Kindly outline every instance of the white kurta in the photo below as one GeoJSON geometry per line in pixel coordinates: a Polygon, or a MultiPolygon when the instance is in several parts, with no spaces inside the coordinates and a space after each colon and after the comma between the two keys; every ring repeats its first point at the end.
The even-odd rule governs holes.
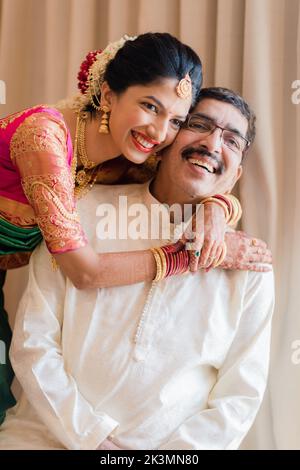
{"type": "MultiPolygon", "coordinates": [[[[95,449],[110,433],[114,432],[116,444],[122,448],[135,449],[236,449],[248,431],[259,408],[266,385],[270,338],[270,326],[273,307],[273,273],[258,273],[215,269],[211,271],[168,278],[160,282],[153,288],[139,336],[135,344],[134,339],[151,283],[141,283],[130,286],[78,291],[58,272],[53,272],[46,247],[43,243],[31,258],[29,283],[20,305],[16,320],[11,357],[16,374],[24,389],[24,393],[18,405],[10,411],[0,433],[0,449],[95,449]]],[[[117,205],[119,195],[128,195],[128,204],[142,201],[148,206],[154,201],[146,184],[115,187],[96,186],[80,203],[79,212],[88,235],[96,251],[118,251],[142,249],[163,244],[163,240],[98,240],[95,229],[97,223],[96,210],[98,204],[106,202],[117,205]]]]}

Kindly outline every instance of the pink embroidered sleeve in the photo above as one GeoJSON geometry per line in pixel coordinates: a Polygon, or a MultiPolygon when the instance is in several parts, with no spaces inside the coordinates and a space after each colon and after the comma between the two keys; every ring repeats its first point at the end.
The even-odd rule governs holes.
{"type": "Polygon", "coordinates": [[[20,173],[24,192],[35,213],[37,223],[42,233],[50,253],[62,253],[80,248],[86,245],[87,241],[76,212],[74,194],[74,185],[70,167],[67,161],[67,130],[63,121],[45,112],[33,114],[24,120],[13,135],[10,146],[10,152],[12,160],[17,167],[20,173]]]}

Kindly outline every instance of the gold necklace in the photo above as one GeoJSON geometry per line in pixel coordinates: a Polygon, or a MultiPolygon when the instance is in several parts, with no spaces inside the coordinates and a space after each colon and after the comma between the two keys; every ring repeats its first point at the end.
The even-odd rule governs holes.
{"type": "Polygon", "coordinates": [[[84,112],[83,114],[79,112],[77,116],[77,122],[76,127],[74,151],[74,155],[72,163],[72,168],[75,190],[74,190],[76,199],[83,197],[93,186],[97,179],[98,172],[102,165],[98,165],[98,164],[90,160],[87,155],[85,145],[85,137],[86,121],[88,117],[88,113],[84,112]],[[84,167],[78,171],[77,170],[78,156],[84,167]]]}

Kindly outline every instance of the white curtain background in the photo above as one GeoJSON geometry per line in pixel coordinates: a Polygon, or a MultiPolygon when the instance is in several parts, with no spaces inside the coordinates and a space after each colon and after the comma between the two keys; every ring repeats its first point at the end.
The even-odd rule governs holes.
{"type": "MultiPolygon", "coordinates": [[[[108,42],[119,38],[124,34],[134,35],[149,31],[167,31],[192,46],[200,55],[204,64],[205,86],[225,86],[240,92],[250,103],[258,115],[258,132],[255,146],[244,165],[244,171],[239,190],[244,211],[243,228],[267,241],[272,248],[275,262],[277,300],[274,321],[269,385],[263,406],[252,429],[243,444],[242,448],[259,449],[300,449],[300,363],[292,362],[293,343],[300,338],[300,315],[298,298],[300,251],[298,241],[300,222],[300,190],[297,183],[300,173],[300,104],[292,103],[292,83],[300,78],[300,0],[151,0],[39,0],[0,0],[0,79],[6,83],[6,104],[0,104],[0,116],[39,103],[52,103],[76,91],[76,77],[80,63],[89,50],[105,47],[108,42]]],[[[13,317],[20,296],[26,282],[26,268],[9,273],[6,291],[7,308],[13,317]]]]}

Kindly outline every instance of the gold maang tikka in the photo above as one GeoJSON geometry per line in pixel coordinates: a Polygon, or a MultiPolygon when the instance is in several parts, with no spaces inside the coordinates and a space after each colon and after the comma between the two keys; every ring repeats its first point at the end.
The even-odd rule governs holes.
{"type": "Polygon", "coordinates": [[[187,73],[183,79],[181,79],[176,87],[176,92],[179,97],[183,99],[187,99],[192,97],[192,82],[190,77],[188,73],[187,73]]]}

